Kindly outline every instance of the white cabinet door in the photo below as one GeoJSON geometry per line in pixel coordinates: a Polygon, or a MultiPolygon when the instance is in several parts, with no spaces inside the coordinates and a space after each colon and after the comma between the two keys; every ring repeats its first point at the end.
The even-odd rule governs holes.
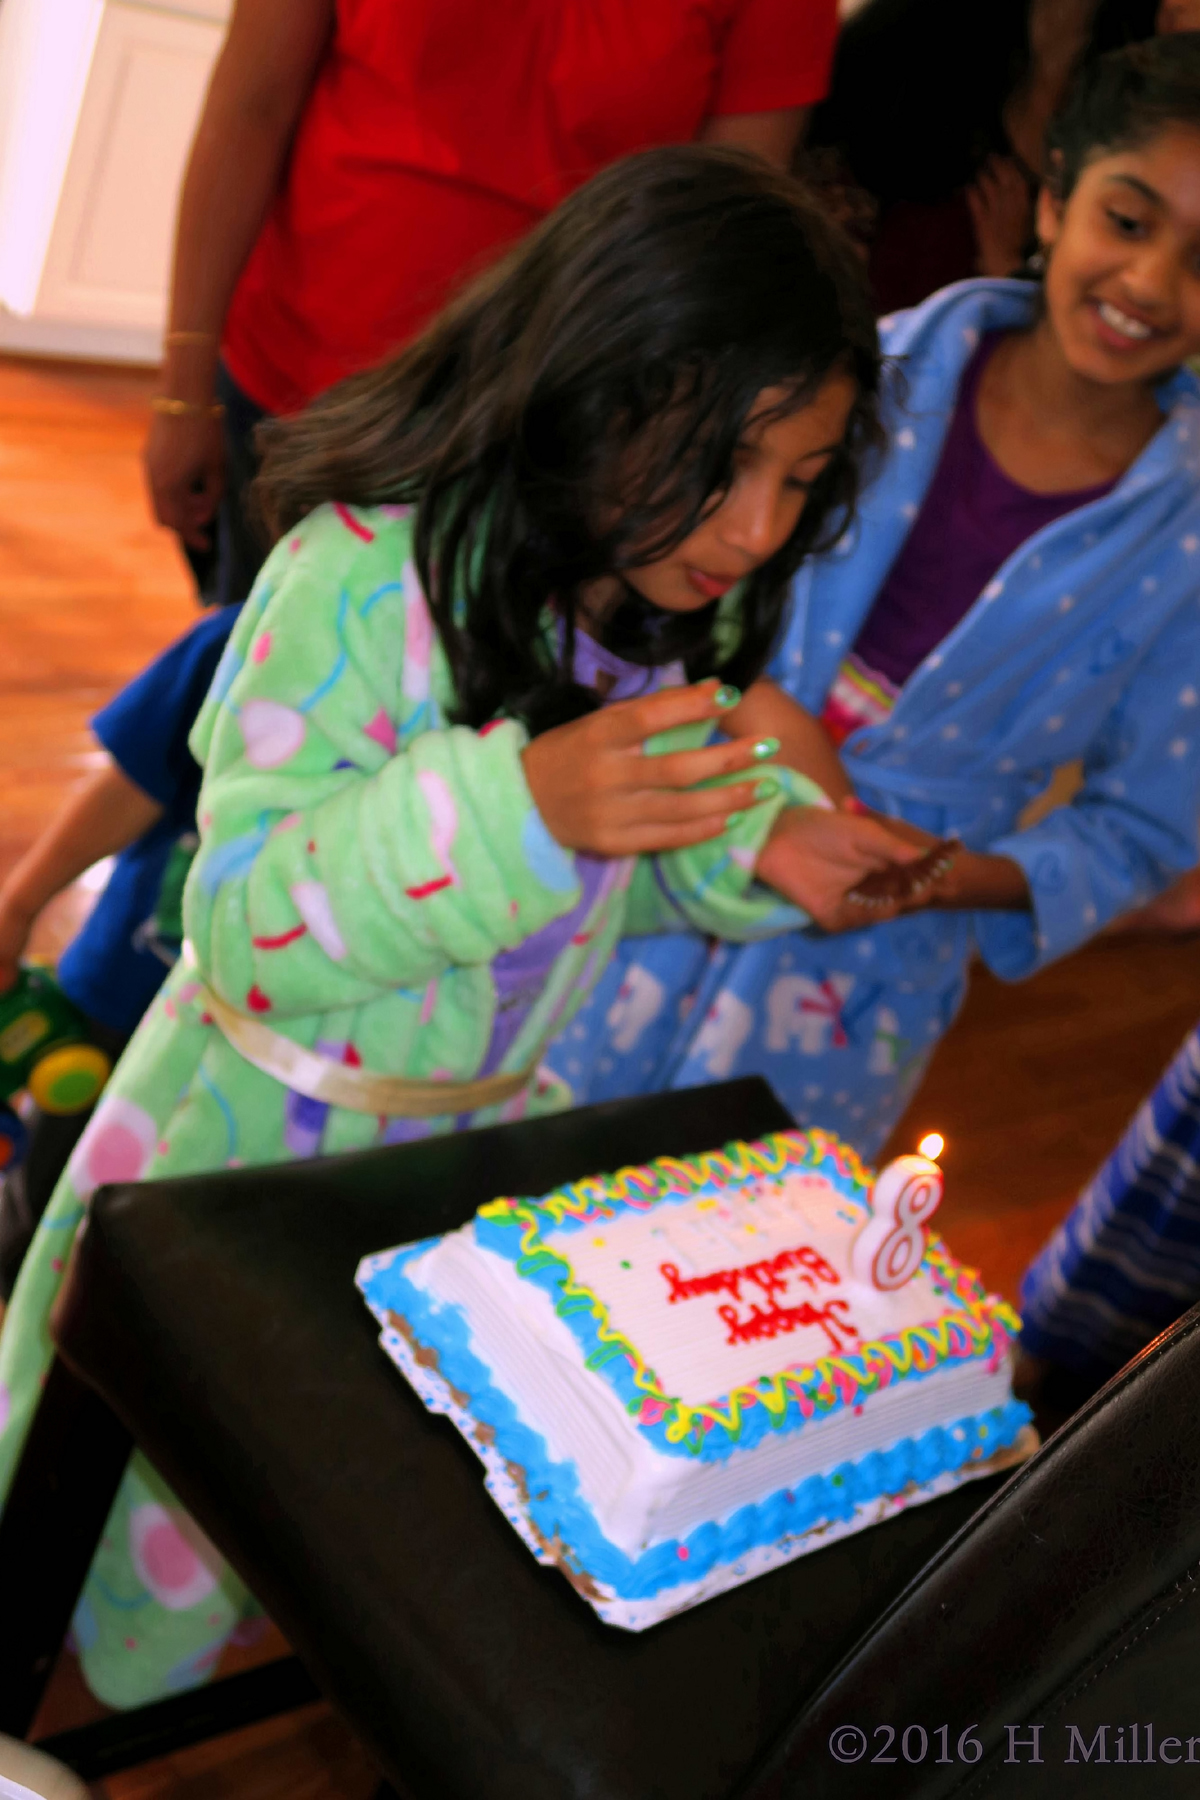
{"type": "Polygon", "coordinates": [[[165,310],[178,186],[224,27],[215,20],[182,16],[110,0],[104,11],[36,300],[37,315],[95,326],[138,327],[160,333],[165,310]]]}

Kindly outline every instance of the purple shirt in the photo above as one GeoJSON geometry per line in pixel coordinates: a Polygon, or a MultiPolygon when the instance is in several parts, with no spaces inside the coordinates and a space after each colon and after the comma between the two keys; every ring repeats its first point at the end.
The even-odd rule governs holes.
{"type": "MultiPolygon", "coordinates": [[[[496,994],[496,1010],[491,1039],[480,1075],[493,1073],[515,1039],[542,990],[553,964],[582,926],[600,894],[603,880],[613,874],[613,861],[576,852],[574,860],[582,891],[580,900],[570,913],[553,921],[512,950],[500,953],[491,964],[496,994]]],[[[581,686],[597,691],[599,675],[606,675],[610,684],[603,696],[603,705],[652,693],[662,687],[680,685],[687,679],[681,664],[675,663],[659,668],[647,668],[624,661],[577,629],[573,665],[574,680],[581,686]]]]}
{"type": "Polygon", "coordinates": [[[1003,333],[985,335],[964,374],[941,458],[919,514],[853,645],[855,658],[898,690],[924,659],[964,617],[999,568],[1024,541],[1056,519],[1107,494],[1116,481],[1081,490],[1044,494],[1020,486],[1001,470],[981,440],[976,423],[976,399],[983,370],[1003,333]]]}

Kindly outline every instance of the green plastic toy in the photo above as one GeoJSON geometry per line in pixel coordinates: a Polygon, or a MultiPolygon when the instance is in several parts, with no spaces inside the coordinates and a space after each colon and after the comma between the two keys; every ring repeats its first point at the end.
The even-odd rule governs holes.
{"type": "Polygon", "coordinates": [[[88,1039],[87,1021],[56,985],[49,973],[38,967],[22,966],[17,982],[0,996],[0,1171],[18,1161],[23,1152],[25,1132],[18,1115],[5,1102],[25,1088],[43,1112],[63,1115],[82,1111],[96,1100],[112,1070],[109,1057],[88,1039]]]}

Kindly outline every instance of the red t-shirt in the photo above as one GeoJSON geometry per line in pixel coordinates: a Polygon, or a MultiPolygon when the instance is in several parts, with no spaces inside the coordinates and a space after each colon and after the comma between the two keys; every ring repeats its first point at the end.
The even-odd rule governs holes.
{"type": "Polygon", "coordinates": [[[690,141],[708,116],[760,112],[811,104],[825,93],[836,30],[836,0],[336,0],[335,31],[297,131],[285,177],[237,286],[226,322],[223,352],[233,377],[254,400],[272,411],[293,411],[338,378],[373,363],[413,335],[458,283],[523,234],[573,188],[619,156],[651,144],[690,141]]]}

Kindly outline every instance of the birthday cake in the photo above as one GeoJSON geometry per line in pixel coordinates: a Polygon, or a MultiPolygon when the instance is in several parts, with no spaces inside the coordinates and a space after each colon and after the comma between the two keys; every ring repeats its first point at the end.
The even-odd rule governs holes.
{"type": "Polygon", "coordinates": [[[497,1198],[461,1230],[366,1258],[356,1279],[382,1327],[382,1344],[429,1408],[448,1414],[486,1465],[488,1489],[539,1560],[557,1565],[606,1622],[636,1630],[795,1557],[1028,1454],[1036,1444],[1027,1408],[1012,1398],[1009,1355],[1020,1321],[926,1230],[941,1193],[941,1171],[924,1157],[901,1157],[873,1180],[853,1151],[816,1129],[585,1179],[538,1198],[497,1198]]]}

